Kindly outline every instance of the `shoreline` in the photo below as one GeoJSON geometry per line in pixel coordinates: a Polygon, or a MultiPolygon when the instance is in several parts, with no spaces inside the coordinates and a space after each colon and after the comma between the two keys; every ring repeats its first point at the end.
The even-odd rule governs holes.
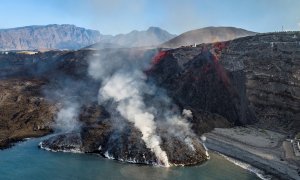
{"type": "Polygon", "coordinates": [[[273,176],[265,173],[264,171],[252,166],[252,165],[246,163],[235,159],[227,156],[218,152],[214,152],[216,153],[223,157],[228,161],[229,161],[234,164],[252,173],[256,174],[257,177],[263,180],[270,180],[274,177],[273,176]]]}
{"type": "MultiPolygon", "coordinates": [[[[285,141],[284,135],[274,132],[267,130],[267,134],[269,134],[275,139],[271,139],[276,143],[266,143],[270,140],[266,137],[258,136],[251,136],[251,133],[256,133],[257,130],[261,132],[261,129],[254,128],[250,127],[236,127],[232,128],[217,128],[210,132],[203,135],[206,137],[205,146],[210,150],[215,152],[222,156],[227,160],[255,174],[262,179],[268,179],[268,175],[272,175],[272,179],[300,179],[300,160],[290,159],[291,154],[285,151],[287,141],[285,141]],[[247,166],[253,167],[254,171],[246,167],[243,167],[243,164],[247,166]],[[240,131],[248,132],[244,134],[239,134],[240,131]],[[257,172],[255,170],[260,170],[263,172],[257,172]],[[258,141],[262,142],[264,143],[255,143],[258,141]],[[279,134],[277,138],[275,134],[279,134]]],[[[18,143],[28,140],[28,137],[14,143],[13,143],[11,147],[18,143]]],[[[38,137],[29,137],[32,138],[41,138],[49,136],[49,134],[44,136],[38,137]]],[[[10,148],[5,148],[4,150],[10,148]]]]}
{"type": "Polygon", "coordinates": [[[227,156],[246,163],[263,171],[268,174],[273,175],[272,179],[300,179],[299,168],[300,161],[298,159],[294,159],[286,158],[286,153],[283,144],[285,142],[285,135],[270,131],[257,128],[249,127],[237,127],[225,129],[217,128],[211,132],[205,133],[206,139],[205,145],[206,145],[208,149],[218,152],[227,156]]]}

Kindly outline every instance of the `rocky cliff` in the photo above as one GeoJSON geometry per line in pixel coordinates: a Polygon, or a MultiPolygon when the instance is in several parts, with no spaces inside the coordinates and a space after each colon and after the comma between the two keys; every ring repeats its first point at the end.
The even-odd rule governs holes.
{"type": "Polygon", "coordinates": [[[235,73],[241,72],[245,78],[245,94],[250,103],[251,109],[255,112],[256,116],[259,120],[259,126],[276,130],[289,132],[290,130],[295,131],[300,129],[300,58],[300,32],[290,32],[284,33],[263,34],[255,36],[238,39],[230,42],[228,47],[224,52],[220,60],[225,69],[230,72],[235,73]]]}

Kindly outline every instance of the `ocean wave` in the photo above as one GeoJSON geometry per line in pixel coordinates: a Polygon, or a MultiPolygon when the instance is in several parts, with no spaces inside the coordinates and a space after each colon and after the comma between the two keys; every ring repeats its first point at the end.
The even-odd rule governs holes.
{"type": "Polygon", "coordinates": [[[54,150],[48,147],[45,147],[43,144],[43,142],[40,142],[39,145],[40,148],[45,150],[48,151],[53,152],[57,152],[72,153],[81,154],[85,153],[83,152],[79,149],[76,148],[65,150],[66,149],[62,150],[54,150]]]}

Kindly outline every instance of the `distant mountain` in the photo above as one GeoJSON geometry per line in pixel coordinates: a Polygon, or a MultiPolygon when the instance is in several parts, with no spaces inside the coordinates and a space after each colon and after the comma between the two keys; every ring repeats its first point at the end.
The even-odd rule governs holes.
{"type": "Polygon", "coordinates": [[[172,34],[171,34],[165,30],[162,29],[157,27],[151,27],[144,31],[139,31],[135,30],[127,34],[120,34],[115,36],[109,37],[102,41],[100,43],[116,44],[122,47],[143,47],[156,46],[173,38],[177,36],[172,34]]]}
{"type": "Polygon", "coordinates": [[[220,41],[225,41],[235,39],[240,37],[249,36],[257,34],[257,33],[238,28],[232,27],[205,27],[207,28],[203,28],[186,32],[162,44],[161,47],[175,48],[177,47],[190,45],[204,43],[210,43],[220,41]]]}
{"type": "Polygon", "coordinates": [[[86,47],[91,48],[96,48],[100,49],[107,48],[134,47],[156,46],[171,39],[175,37],[175,35],[168,33],[168,32],[157,27],[151,27],[145,31],[137,31],[135,30],[127,34],[120,34],[115,36],[107,35],[102,35],[99,31],[87,29],[66,24],[62,25],[52,24],[53,25],[37,26],[29,26],[16,28],[6,29],[0,29],[0,50],[36,50],[65,49],[74,50],[86,47]]]}
{"type": "Polygon", "coordinates": [[[108,43],[104,42],[101,41],[101,42],[96,43],[89,46],[82,48],[85,49],[97,49],[101,50],[99,49],[103,49],[110,48],[108,49],[120,48],[124,48],[123,46],[116,44],[112,43],[108,43]]]}
{"type": "Polygon", "coordinates": [[[0,29],[0,50],[23,50],[46,49],[78,49],[95,43],[99,41],[106,36],[101,35],[99,31],[82,28],[71,25],[63,24],[65,25],[60,25],[52,24],[54,25],[38,26],[29,26],[16,28],[6,29],[0,29]]]}

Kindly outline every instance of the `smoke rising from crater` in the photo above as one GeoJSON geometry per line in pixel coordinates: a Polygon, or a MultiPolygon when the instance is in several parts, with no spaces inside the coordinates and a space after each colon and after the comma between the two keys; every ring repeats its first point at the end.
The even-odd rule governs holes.
{"type": "Polygon", "coordinates": [[[161,89],[157,88],[154,84],[149,82],[147,77],[143,71],[149,66],[153,53],[148,54],[143,50],[127,50],[130,52],[124,53],[120,52],[117,50],[112,50],[116,52],[101,52],[96,56],[91,56],[89,67],[89,75],[96,79],[101,81],[101,88],[99,89],[98,100],[99,104],[104,104],[109,101],[112,101],[117,104],[115,110],[125,119],[134,125],[142,134],[142,139],[146,145],[156,156],[160,165],[169,166],[169,163],[167,154],[161,147],[162,140],[159,131],[162,130],[185,143],[194,150],[190,137],[195,135],[191,131],[190,125],[187,120],[188,118],[192,118],[192,113],[188,110],[184,110],[182,116],[179,112],[178,109],[161,89]]]}
{"type": "Polygon", "coordinates": [[[111,98],[118,103],[117,109],[120,114],[130,122],[133,123],[136,128],[140,130],[142,134],[142,138],[146,144],[146,146],[154,152],[157,158],[161,161],[162,165],[169,166],[168,158],[165,151],[162,150],[160,146],[161,141],[160,137],[156,134],[156,124],[154,120],[155,116],[149,111],[148,112],[143,100],[142,93],[140,87],[146,86],[143,83],[142,74],[133,72],[123,73],[118,72],[112,76],[109,81],[105,82],[99,93],[101,98],[104,98],[100,100],[106,100],[107,98],[111,98]]]}

